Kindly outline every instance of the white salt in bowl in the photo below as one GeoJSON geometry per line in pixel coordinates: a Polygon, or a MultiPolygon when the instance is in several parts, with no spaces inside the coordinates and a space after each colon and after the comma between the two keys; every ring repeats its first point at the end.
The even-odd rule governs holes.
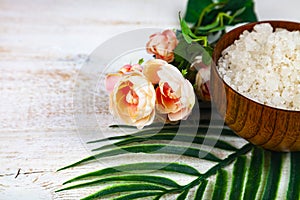
{"type": "MultiPolygon", "coordinates": [[[[252,31],[255,25],[265,23],[269,23],[274,29],[279,28],[285,29],[289,31],[300,31],[300,23],[284,21],[262,21],[243,25],[227,33],[220,39],[215,48],[213,54],[213,62],[211,74],[211,92],[212,100],[220,114],[225,119],[225,123],[238,135],[244,138],[254,144],[270,150],[279,151],[300,151],[300,112],[297,107],[289,106],[285,107],[281,105],[273,104],[263,102],[259,99],[252,98],[247,93],[239,91],[237,85],[231,85],[228,80],[224,81],[222,77],[226,77],[226,71],[219,72],[218,63],[222,57],[222,51],[224,55],[224,50],[238,40],[245,30],[252,31]]],[[[268,92],[272,92],[274,91],[263,90],[265,91],[259,90],[252,92],[254,96],[268,95],[268,92]],[[254,95],[256,91],[258,95],[254,95]],[[261,94],[265,92],[267,94],[261,94]]],[[[256,74],[249,74],[249,76],[259,76],[256,74]]],[[[298,83],[290,83],[294,85],[298,83]]]]}

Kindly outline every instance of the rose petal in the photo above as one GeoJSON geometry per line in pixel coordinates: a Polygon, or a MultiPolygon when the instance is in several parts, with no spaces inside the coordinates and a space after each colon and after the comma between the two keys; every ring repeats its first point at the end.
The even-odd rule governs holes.
{"type": "Polygon", "coordinates": [[[189,115],[191,111],[192,110],[186,109],[188,108],[184,108],[175,113],[169,113],[168,116],[169,120],[172,121],[186,120],[189,115]]]}
{"type": "Polygon", "coordinates": [[[105,79],[105,85],[106,89],[109,93],[113,91],[114,87],[119,80],[121,79],[122,75],[123,74],[117,73],[111,73],[113,74],[108,74],[105,79]]]}
{"type": "Polygon", "coordinates": [[[147,78],[148,80],[154,84],[159,84],[157,83],[161,80],[160,79],[158,75],[158,70],[159,72],[162,68],[162,66],[169,64],[165,61],[160,59],[153,59],[148,61],[144,64],[143,73],[147,78]]]}

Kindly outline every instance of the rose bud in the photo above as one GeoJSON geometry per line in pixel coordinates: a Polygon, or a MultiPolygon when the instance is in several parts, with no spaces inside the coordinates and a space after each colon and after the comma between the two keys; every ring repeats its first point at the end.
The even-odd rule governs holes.
{"type": "Polygon", "coordinates": [[[178,43],[178,41],[176,37],[176,34],[171,30],[166,30],[161,33],[157,33],[153,34],[149,37],[150,39],[146,45],[147,52],[151,54],[154,54],[156,59],[162,59],[168,62],[168,63],[173,61],[174,59],[174,55],[173,51],[176,47],[178,43]]]}

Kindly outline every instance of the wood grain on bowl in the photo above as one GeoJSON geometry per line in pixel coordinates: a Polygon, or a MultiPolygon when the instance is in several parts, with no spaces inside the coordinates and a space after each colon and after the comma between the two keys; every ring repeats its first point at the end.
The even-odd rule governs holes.
{"type": "Polygon", "coordinates": [[[237,28],[224,35],[219,41],[216,46],[213,53],[213,61],[211,76],[211,90],[212,100],[221,114],[224,118],[226,124],[240,136],[246,139],[250,142],[266,149],[277,151],[300,151],[300,111],[296,111],[280,109],[264,105],[247,98],[234,90],[222,80],[217,70],[216,65],[221,55],[222,51],[235,42],[245,30],[251,31],[257,23],[270,23],[275,28],[284,28],[290,31],[296,30],[300,30],[300,23],[283,21],[263,21],[261,22],[251,23],[237,28]]]}

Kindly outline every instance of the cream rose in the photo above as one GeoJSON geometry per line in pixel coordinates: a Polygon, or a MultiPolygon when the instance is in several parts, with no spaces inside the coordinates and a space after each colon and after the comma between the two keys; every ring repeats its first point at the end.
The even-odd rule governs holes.
{"type": "Polygon", "coordinates": [[[141,73],[137,72],[133,72],[123,76],[116,84],[113,89],[110,95],[110,109],[111,113],[125,123],[129,125],[133,125],[140,129],[147,125],[151,124],[153,122],[155,115],[155,103],[156,97],[154,88],[151,82],[147,80],[145,76],[141,73]]]}
{"type": "Polygon", "coordinates": [[[171,30],[166,30],[161,33],[156,33],[151,35],[150,38],[150,39],[146,45],[147,52],[151,54],[154,54],[157,59],[162,59],[168,62],[172,62],[174,59],[174,55],[173,51],[176,47],[178,43],[178,41],[176,37],[176,34],[171,30]]]}
{"type": "Polygon", "coordinates": [[[143,72],[146,77],[154,84],[158,84],[158,87],[156,89],[156,108],[159,113],[163,114],[167,114],[169,121],[175,121],[185,119],[189,116],[195,103],[195,97],[193,88],[190,82],[186,80],[177,68],[170,64],[162,60],[158,59],[154,59],[149,61],[145,63],[143,72]]]}
{"type": "Polygon", "coordinates": [[[135,65],[126,64],[128,65],[124,65],[119,71],[115,73],[111,73],[106,75],[105,83],[106,89],[108,92],[112,92],[116,83],[125,75],[132,72],[142,72],[142,66],[138,64],[133,64],[135,65]]]}

